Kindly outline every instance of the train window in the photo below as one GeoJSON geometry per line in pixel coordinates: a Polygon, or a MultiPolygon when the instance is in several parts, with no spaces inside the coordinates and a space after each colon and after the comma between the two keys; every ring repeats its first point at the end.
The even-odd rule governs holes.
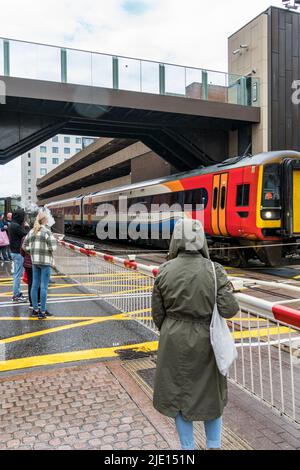
{"type": "Polygon", "coordinates": [[[197,204],[202,204],[204,206],[204,210],[207,206],[208,202],[208,192],[205,188],[201,188],[197,191],[199,191],[199,199],[197,200],[197,204]]]}
{"type": "Polygon", "coordinates": [[[221,209],[223,210],[225,208],[226,198],[226,188],[227,187],[223,186],[221,192],[221,209]]]}
{"type": "Polygon", "coordinates": [[[176,192],[172,193],[172,205],[175,204],[179,204],[183,209],[184,201],[184,191],[178,191],[180,192],[176,192]]]}
{"type": "Polygon", "coordinates": [[[204,209],[206,208],[208,201],[208,193],[206,189],[204,188],[199,188],[201,189],[197,189],[186,191],[185,194],[185,204],[189,204],[192,205],[194,211],[195,209],[196,211],[197,205],[204,205],[204,209]]]}
{"type": "Polygon", "coordinates": [[[166,204],[171,205],[172,203],[172,193],[164,193],[166,194],[162,194],[154,195],[152,199],[152,204],[160,204],[158,205],[166,204]]]}
{"type": "Polygon", "coordinates": [[[219,188],[215,187],[213,193],[213,208],[214,210],[217,209],[218,199],[218,189],[219,188]]]}
{"type": "Polygon", "coordinates": [[[236,206],[239,207],[249,206],[250,190],[250,184],[241,184],[243,185],[239,185],[238,184],[237,189],[236,206]]]}
{"type": "Polygon", "coordinates": [[[280,192],[280,164],[272,164],[265,166],[264,171],[263,185],[262,194],[262,206],[269,208],[280,207],[280,201],[281,197],[280,192]]]}

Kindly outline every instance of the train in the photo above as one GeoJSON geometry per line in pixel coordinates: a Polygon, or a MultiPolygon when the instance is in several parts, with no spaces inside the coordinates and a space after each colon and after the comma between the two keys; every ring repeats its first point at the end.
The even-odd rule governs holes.
{"type": "Polygon", "coordinates": [[[7,215],[7,213],[12,213],[17,209],[21,208],[21,198],[19,197],[0,197],[0,213],[7,215]]]}
{"type": "MultiPolygon", "coordinates": [[[[247,266],[249,259],[258,259],[267,265],[274,266],[280,264],[283,258],[298,255],[300,236],[300,153],[293,151],[274,151],[257,154],[230,158],[216,165],[158,179],[124,186],[47,204],[55,219],[63,219],[65,233],[96,234],[97,226],[102,216],[97,214],[97,208],[102,204],[112,204],[118,214],[120,198],[125,197],[129,200],[127,205],[141,203],[149,209],[152,204],[174,204],[182,208],[187,203],[191,209],[187,216],[202,220],[207,237],[212,258],[229,263],[233,266],[247,266]]],[[[158,210],[157,214],[151,214],[150,218],[141,217],[140,226],[146,224],[150,234],[153,223],[162,235],[166,222],[173,227],[179,215],[171,212],[164,220],[164,210],[158,210]]],[[[165,248],[169,241],[164,239],[152,239],[151,235],[146,240],[140,239],[139,242],[165,248]]],[[[120,223],[115,219],[116,224],[120,230],[120,223]]]]}

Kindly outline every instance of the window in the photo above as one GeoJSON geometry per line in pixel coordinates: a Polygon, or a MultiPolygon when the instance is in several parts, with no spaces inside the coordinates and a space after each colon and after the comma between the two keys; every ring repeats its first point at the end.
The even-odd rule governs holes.
{"type": "Polygon", "coordinates": [[[80,151],[83,149],[79,148],[76,148],[76,153],[82,152],[80,151]]]}
{"type": "Polygon", "coordinates": [[[30,201],[31,200],[31,196],[28,196],[28,200],[30,201]]]}
{"type": "Polygon", "coordinates": [[[264,171],[263,187],[262,202],[262,206],[266,208],[276,208],[281,206],[280,201],[281,197],[280,188],[280,166],[281,165],[277,164],[266,165],[264,171]]]}
{"type": "Polygon", "coordinates": [[[56,137],[53,137],[52,142],[58,142],[59,141],[58,136],[54,136],[56,137]]]}
{"type": "Polygon", "coordinates": [[[239,185],[238,184],[237,189],[236,206],[238,207],[249,206],[250,186],[250,184],[242,184],[244,185],[239,185]]]}
{"type": "Polygon", "coordinates": [[[65,162],[69,160],[68,158],[64,158],[64,160],[65,162]]]}
{"type": "Polygon", "coordinates": [[[70,137],[66,137],[65,135],[64,139],[64,143],[70,143],[70,137]]]}
{"type": "Polygon", "coordinates": [[[32,158],[31,157],[31,153],[28,153],[28,159],[32,158]]]}
{"type": "Polygon", "coordinates": [[[31,167],[31,162],[28,162],[28,167],[31,167]]]}
{"type": "Polygon", "coordinates": [[[28,176],[31,176],[31,170],[28,170],[28,176]]]}
{"type": "Polygon", "coordinates": [[[217,209],[218,199],[218,189],[219,188],[215,187],[213,193],[213,209],[215,210],[217,209]]]}
{"type": "Polygon", "coordinates": [[[59,148],[57,147],[53,147],[52,149],[52,153],[57,154],[59,153],[59,148]]]}
{"type": "Polygon", "coordinates": [[[28,193],[31,193],[31,188],[28,188],[28,193]]]}
{"type": "Polygon", "coordinates": [[[45,157],[41,157],[40,159],[40,163],[43,164],[47,164],[47,158],[45,157]]]}
{"type": "Polygon", "coordinates": [[[59,158],[53,158],[52,160],[52,164],[57,165],[59,164],[59,158]]]}
{"type": "Polygon", "coordinates": [[[96,139],[90,138],[83,138],[82,141],[83,148],[87,147],[96,141],[94,140],[96,139]]]}
{"type": "Polygon", "coordinates": [[[64,148],[64,154],[70,154],[70,148],[64,148]]]}
{"type": "Polygon", "coordinates": [[[221,209],[223,210],[225,208],[226,198],[226,186],[223,186],[221,190],[221,209]]]}
{"type": "Polygon", "coordinates": [[[76,137],[76,144],[81,144],[82,143],[82,139],[80,137],[76,137]]]}
{"type": "Polygon", "coordinates": [[[47,169],[43,168],[40,169],[40,174],[41,176],[45,176],[47,173],[47,169]]]}
{"type": "Polygon", "coordinates": [[[40,152],[43,153],[47,153],[47,147],[45,146],[41,146],[40,148],[40,152]]]}
{"type": "Polygon", "coordinates": [[[32,184],[31,183],[31,179],[28,179],[28,185],[32,184]]]}

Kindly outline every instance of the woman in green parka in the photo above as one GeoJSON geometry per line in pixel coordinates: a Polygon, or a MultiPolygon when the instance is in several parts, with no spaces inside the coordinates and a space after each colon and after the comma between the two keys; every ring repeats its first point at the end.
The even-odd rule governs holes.
{"type": "MultiPolygon", "coordinates": [[[[154,286],[152,298],[152,311],[153,319],[160,332],[160,336],[155,381],[153,403],[155,408],[164,415],[175,419],[182,449],[187,450],[195,449],[193,434],[193,421],[204,421],[208,449],[221,449],[222,415],[228,399],[226,378],[218,370],[210,340],[210,324],[214,307],[215,291],[214,274],[202,225],[198,220],[181,219],[176,224],[170,246],[169,260],[160,267],[154,286]]],[[[239,306],[232,292],[232,288],[222,265],[215,264],[217,280],[217,304],[220,315],[228,319],[239,313],[239,306]]]]}

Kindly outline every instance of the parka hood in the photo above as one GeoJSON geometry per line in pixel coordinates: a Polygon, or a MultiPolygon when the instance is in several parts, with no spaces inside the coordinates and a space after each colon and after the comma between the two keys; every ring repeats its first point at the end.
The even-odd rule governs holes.
{"type": "Polygon", "coordinates": [[[17,209],[13,214],[12,218],[12,222],[16,223],[20,225],[22,225],[25,219],[25,211],[21,209],[17,209]]]}
{"type": "Polygon", "coordinates": [[[168,260],[176,258],[180,252],[193,253],[201,253],[204,258],[210,259],[208,247],[203,227],[200,221],[191,219],[184,218],[177,221],[174,230],[170,245],[168,260]]]}

